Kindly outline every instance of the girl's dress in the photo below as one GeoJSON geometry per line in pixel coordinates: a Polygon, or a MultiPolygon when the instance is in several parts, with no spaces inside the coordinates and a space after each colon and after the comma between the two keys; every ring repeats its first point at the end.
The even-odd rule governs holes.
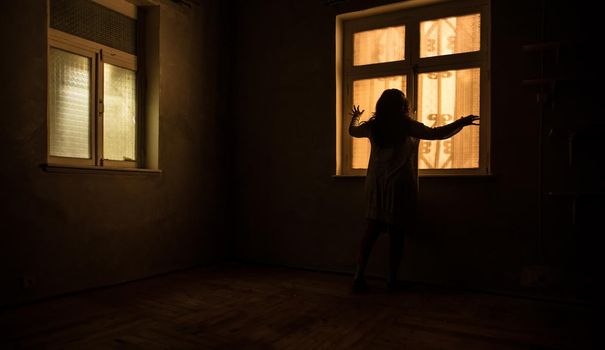
{"type": "Polygon", "coordinates": [[[463,126],[457,121],[444,126],[431,128],[406,116],[402,116],[401,120],[392,126],[400,136],[393,141],[388,147],[380,147],[373,127],[377,121],[373,118],[366,122],[359,123],[359,115],[352,118],[349,129],[350,135],[357,138],[366,137],[370,139],[371,150],[365,185],[367,201],[366,215],[367,219],[376,220],[393,226],[402,226],[415,220],[418,194],[418,147],[420,138],[431,140],[449,138],[459,131],[463,126]]]}

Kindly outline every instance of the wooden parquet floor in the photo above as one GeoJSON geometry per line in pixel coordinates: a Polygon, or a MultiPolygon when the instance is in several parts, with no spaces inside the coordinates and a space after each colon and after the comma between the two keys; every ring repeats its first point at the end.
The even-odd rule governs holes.
{"type": "Polygon", "coordinates": [[[586,305],[533,300],[507,296],[446,290],[427,286],[413,285],[398,293],[387,293],[383,281],[369,280],[373,290],[364,295],[350,294],[350,276],[273,267],[223,265],[182,271],[117,286],[89,291],[4,310],[0,312],[1,349],[463,349],[591,349],[592,310],[586,305]]]}

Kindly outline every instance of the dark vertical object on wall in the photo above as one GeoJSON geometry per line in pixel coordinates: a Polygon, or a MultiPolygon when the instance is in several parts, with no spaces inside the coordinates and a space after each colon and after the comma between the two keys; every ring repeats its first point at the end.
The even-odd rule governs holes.
{"type": "Polygon", "coordinates": [[[237,245],[238,233],[242,229],[241,216],[226,218],[235,213],[239,213],[243,210],[240,190],[244,180],[234,175],[237,173],[238,145],[234,140],[234,135],[240,126],[237,115],[234,101],[239,101],[238,86],[231,82],[237,82],[239,71],[236,69],[239,57],[236,45],[239,41],[238,35],[241,29],[240,25],[241,19],[240,11],[241,6],[239,0],[228,1],[221,1],[217,4],[221,20],[218,29],[222,47],[217,58],[218,88],[219,92],[216,102],[222,113],[219,119],[219,139],[218,144],[229,156],[224,159],[221,179],[224,191],[222,207],[226,209],[224,221],[226,225],[224,229],[225,235],[223,239],[224,244],[228,247],[225,251],[227,260],[236,260],[239,249],[237,245]]]}
{"type": "MultiPolygon", "coordinates": [[[[577,97],[575,107],[576,122],[568,135],[569,166],[571,170],[571,180],[573,184],[574,228],[577,235],[579,281],[585,295],[592,301],[602,298],[603,287],[601,282],[602,270],[601,266],[605,264],[602,246],[605,218],[605,183],[603,173],[605,158],[603,151],[603,130],[605,130],[605,121],[602,116],[602,90],[594,88],[602,83],[596,79],[602,79],[596,71],[603,64],[601,55],[590,52],[590,48],[601,44],[602,14],[583,4],[570,7],[578,13],[573,17],[577,22],[569,24],[576,35],[577,72],[578,76],[576,88],[577,97]]],[[[566,6],[560,5],[566,11],[570,11],[566,6]]]]}
{"type": "Polygon", "coordinates": [[[521,279],[521,284],[527,287],[539,288],[544,287],[547,282],[547,277],[550,273],[549,267],[545,260],[544,226],[543,223],[544,217],[543,213],[544,205],[543,158],[544,120],[546,116],[545,106],[549,97],[547,90],[554,89],[554,80],[545,76],[544,67],[544,59],[545,51],[553,49],[558,50],[560,43],[556,42],[545,42],[544,32],[545,30],[545,5],[543,0],[540,7],[539,19],[537,23],[538,38],[539,42],[525,45],[523,49],[531,62],[531,67],[527,73],[529,75],[522,83],[536,90],[531,90],[535,95],[535,100],[537,104],[537,108],[536,121],[538,125],[538,133],[536,143],[538,156],[536,165],[538,186],[538,219],[537,238],[536,247],[537,255],[533,264],[524,268],[521,279]]]}
{"type": "Polygon", "coordinates": [[[587,63],[580,59],[581,51],[588,47],[583,41],[590,43],[590,29],[579,32],[580,12],[574,6],[568,7],[554,2],[542,1],[539,28],[539,42],[527,44],[523,47],[529,68],[523,84],[529,88],[528,93],[534,93],[537,105],[537,121],[539,125],[538,146],[538,171],[540,210],[538,239],[539,251],[535,264],[526,271],[529,286],[538,288],[571,289],[581,298],[589,298],[595,289],[597,258],[595,234],[602,230],[603,223],[596,220],[602,207],[604,187],[595,175],[598,162],[604,162],[597,142],[600,137],[595,130],[602,130],[604,125],[595,118],[594,102],[590,92],[585,93],[582,89],[589,89],[591,78],[581,73],[587,63]]]}

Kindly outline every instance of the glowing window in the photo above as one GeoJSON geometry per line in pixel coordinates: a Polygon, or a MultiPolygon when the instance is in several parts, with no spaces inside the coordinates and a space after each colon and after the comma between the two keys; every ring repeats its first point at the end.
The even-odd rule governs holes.
{"type": "Polygon", "coordinates": [[[103,129],[104,158],[109,160],[128,161],[134,161],[136,157],[135,139],[136,141],[136,77],[134,71],[109,64],[104,64],[104,122],[103,129]]]}
{"type": "Polygon", "coordinates": [[[362,121],[372,117],[376,102],[384,90],[395,87],[406,94],[411,107],[412,117],[430,127],[442,126],[468,114],[481,115],[480,126],[467,128],[448,140],[422,141],[419,146],[418,165],[421,175],[436,174],[442,175],[489,174],[489,137],[490,133],[489,98],[489,73],[488,30],[484,21],[489,17],[489,2],[482,0],[470,0],[458,7],[447,3],[376,14],[375,9],[366,10],[373,15],[361,18],[358,12],[350,17],[343,15],[342,48],[342,99],[337,123],[340,127],[339,144],[337,158],[337,175],[364,175],[369,161],[370,145],[367,138],[352,138],[348,133],[351,106],[356,105],[365,110],[362,121]]]}
{"type": "MultiPolygon", "coordinates": [[[[436,127],[445,125],[454,121],[456,116],[470,115],[480,115],[480,68],[469,69],[433,72],[420,74],[418,81],[418,107],[417,120],[430,127],[436,127]]],[[[436,140],[432,141],[422,140],[419,149],[419,169],[456,169],[479,168],[479,128],[467,127],[451,138],[444,140],[436,140]]]]}
{"type": "Polygon", "coordinates": [[[67,52],[59,49],[52,48],[49,52],[49,139],[49,153],[53,156],[89,159],[92,156],[90,142],[91,118],[91,62],[90,58],[67,52]]]}
{"type": "Polygon", "coordinates": [[[136,45],[136,19],[136,6],[126,3],[127,14],[119,13],[92,2],[50,0],[50,18],[48,32],[49,53],[48,64],[48,160],[50,164],[121,167],[137,167],[137,82],[136,78],[137,58],[134,54],[136,45]],[[100,17],[104,21],[93,21],[100,17]]]}
{"type": "Polygon", "coordinates": [[[405,26],[398,26],[396,27],[390,27],[360,32],[354,34],[354,54],[353,52],[354,65],[363,65],[388,62],[403,60],[405,56],[405,26]]]}
{"type": "Polygon", "coordinates": [[[480,34],[481,19],[480,14],[474,14],[470,15],[442,18],[429,21],[424,21],[420,23],[420,57],[428,57],[478,51],[480,50],[480,34]]]}

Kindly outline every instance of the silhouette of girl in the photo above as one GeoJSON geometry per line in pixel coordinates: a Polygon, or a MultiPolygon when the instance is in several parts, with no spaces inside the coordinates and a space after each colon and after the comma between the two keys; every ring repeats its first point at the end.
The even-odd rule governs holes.
{"type": "Polygon", "coordinates": [[[409,117],[408,100],[402,91],[395,89],[389,89],[384,91],[376,104],[376,111],[371,119],[360,124],[359,120],[364,111],[360,111],[358,106],[353,106],[351,113],[352,117],[349,128],[349,134],[357,138],[368,137],[371,144],[371,150],[366,180],[367,210],[366,208],[367,228],[360,245],[353,285],[353,292],[361,292],[367,289],[364,273],[372,248],[381,232],[388,231],[390,236],[389,249],[389,274],[387,286],[391,290],[397,287],[397,276],[403,250],[403,231],[412,231],[415,227],[418,186],[417,156],[419,139],[435,140],[450,138],[468,125],[479,125],[472,122],[479,120],[479,116],[469,115],[461,118],[445,126],[431,128],[409,117]]]}

